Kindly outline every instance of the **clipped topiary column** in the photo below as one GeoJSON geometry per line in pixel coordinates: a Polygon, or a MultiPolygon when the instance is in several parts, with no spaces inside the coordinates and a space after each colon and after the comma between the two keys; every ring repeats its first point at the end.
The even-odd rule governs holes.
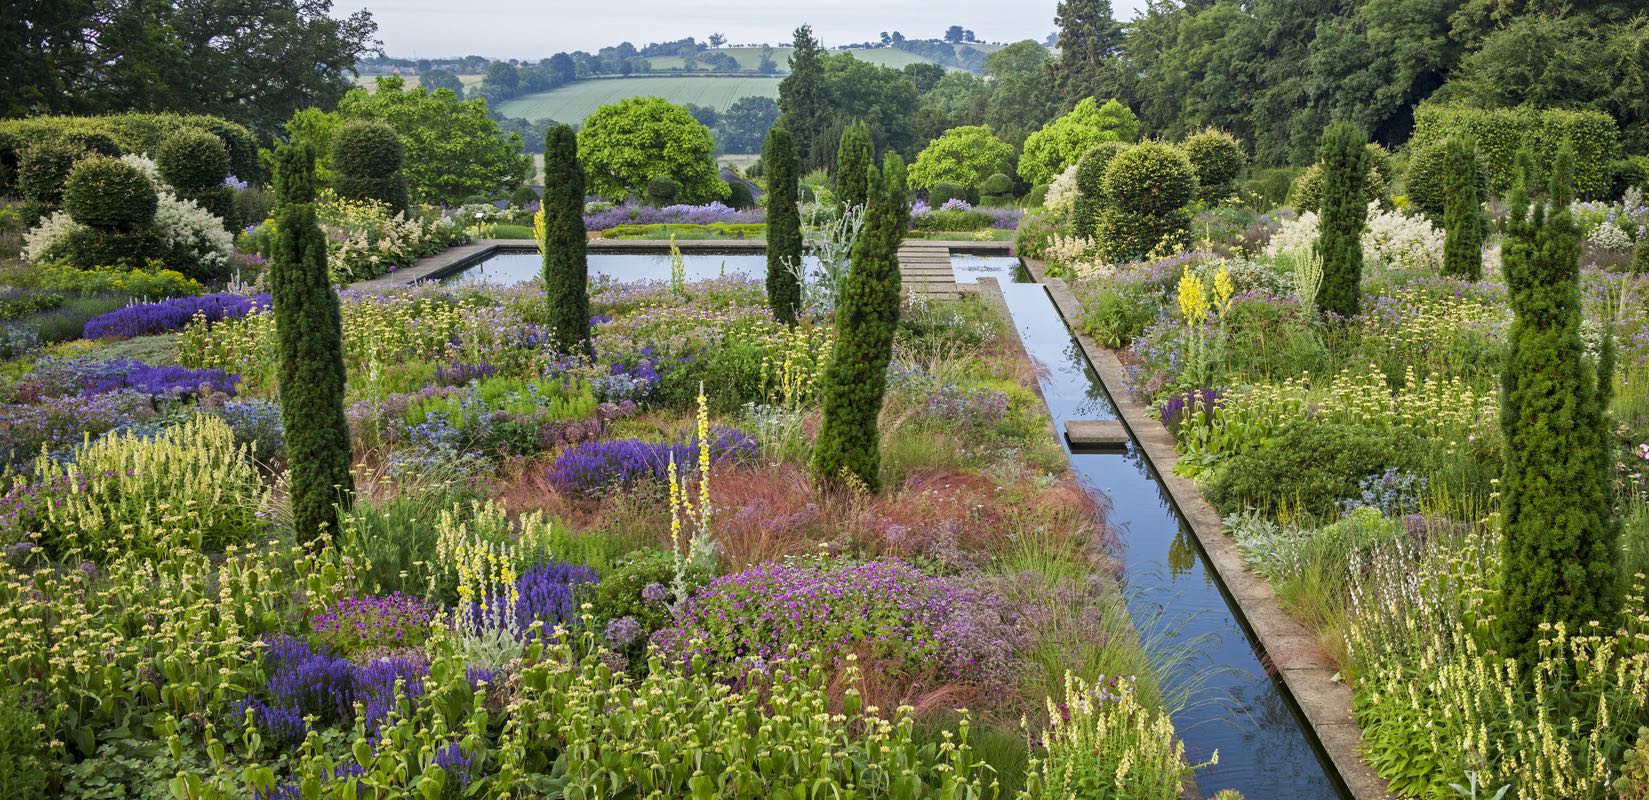
{"type": "Polygon", "coordinates": [[[230,154],[221,139],[211,133],[197,129],[183,129],[165,138],[156,155],[156,163],[162,177],[176,192],[181,199],[191,200],[222,220],[227,230],[238,230],[232,190],[224,183],[230,172],[230,154]]]}
{"type": "Polygon", "coordinates": [[[803,256],[803,242],[798,204],[799,180],[799,159],[793,136],[782,123],[771,128],[763,144],[762,163],[767,176],[767,191],[765,195],[766,221],[766,284],[769,306],[775,318],[789,325],[796,322],[801,303],[801,287],[799,275],[803,256]]]}
{"type": "Polygon", "coordinates": [[[1473,281],[1480,280],[1482,273],[1482,244],[1484,224],[1481,207],[1481,177],[1475,145],[1471,140],[1463,137],[1452,137],[1446,142],[1443,163],[1445,212],[1444,216],[1445,244],[1443,274],[1473,281]]]}
{"type": "Polygon", "coordinates": [[[1179,149],[1160,142],[1145,142],[1116,154],[1106,165],[1102,185],[1103,204],[1098,213],[1095,240],[1105,257],[1115,263],[1137,260],[1161,251],[1174,251],[1187,243],[1191,216],[1187,207],[1194,198],[1197,186],[1194,170],[1186,156],[1179,149]]]}
{"type": "Polygon", "coordinates": [[[405,148],[395,129],[386,123],[373,121],[356,121],[344,125],[334,136],[331,155],[331,165],[334,172],[333,187],[342,198],[381,202],[394,212],[405,211],[408,206],[407,186],[402,170],[405,148]]]}
{"type": "Polygon", "coordinates": [[[339,510],[348,508],[353,498],[350,439],[344,412],[345,369],[343,354],[340,305],[327,274],[327,240],[317,221],[314,203],[314,154],[307,146],[283,146],[277,155],[275,233],[269,270],[279,360],[278,375],[281,408],[289,458],[289,488],[295,531],[303,541],[338,530],[339,510]]]}
{"type": "Polygon", "coordinates": [[[873,492],[879,490],[879,434],[877,426],[886,388],[886,371],[899,318],[901,285],[897,252],[908,226],[905,167],[898,154],[888,153],[882,172],[867,168],[869,202],[866,222],[853,246],[851,267],[835,316],[835,346],[826,369],[823,387],[823,418],[811,466],[816,480],[835,487],[854,482],[873,492]]]}
{"type": "Polygon", "coordinates": [[[1612,515],[1610,437],[1605,413],[1612,388],[1613,340],[1606,337],[1598,370],[1592,368],[1581,332],[1582,305],[1579,282],[1580,232],[1569,211],[1572,150],[1565,145],[1558,152],[1548,197],[1530,204],[1531,158],[1524,152],[1521,179],[1510,197],[1503,256],[1505,278],[1514,315],[1502,384],[1501,425],[1505,441],[1505,465],[1501,488],[1503,595],[1496,622],[1504,654],[1529,664],[1537,656],[1544,623],[1563,623],[1570,636],[1590,632],[1594,620],[1612,632],[1621,601],[1618,570],[1619,521],[1612,515]]]}
{"type": "Polygon", "coordinates": [[[546,235],[541,243],[549,316],[550,337],[557,349],[562,353],[592,355],[588,292],[587,238],[583,222],[585,191],[585,174],[579,158],[576,132],[568,125],[555,125],[547,131],[545,150],[545,191],[542,204],[546,235]]]}
{"type": "Polygon", "coordinates": [[[1344,318],[1355,316],[1360,311],[1360,283],[1363,265],[1361,237],[1367,223],[1367,183],[1373,166],[1365,135],[1352,123],[1337,123],[1325,131],[1320,159],[1322,167],[1322,203],[1317,250],[1322,262],[1322,279],[1315,304],[1323,311],[1344,318]]]}
{"type": "Polygon", "coordinates": [[[1103,187],[1106,171],[1112,159],[1133,145],[1123,142],[1102,142],[1092,148],[1079,159],[1075,177],[1077,196],[1072,207],[1071,228],[1074,235],[1080,238],[1091,239],[1095,237],[1100,213],[1105,204],[1103,187]]]}
{"type": "Polygon", "coordinates": [[[846,127],[841,134],[837,151],[837,168],[835,178],[835,186],[838,199],[846,205],[861,206],[866,205],[868,191],[867,172],[873,163],[874,155],[868,128],[863,122],[856,122],[846,127]]]}

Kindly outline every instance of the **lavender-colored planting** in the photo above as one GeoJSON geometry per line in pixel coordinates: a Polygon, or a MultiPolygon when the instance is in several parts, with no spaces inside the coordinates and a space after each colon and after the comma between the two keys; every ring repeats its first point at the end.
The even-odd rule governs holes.
{"type": "Polygon", "coordinates": [[[268,308],[271,304],[270,294],[247,296],[231,293],[216,293],[192,297],[173,298],[157,302],[137,304],[94,317],[86,322],[82,336],[89,340],[109,338],[130,338],[179,330],[186,326],[198,313],[210,322],[247,316],[255,308],[268,308]]]}
{"type": "MultiPolygon", "coordinates": [[[[617,488],[630,486],[647,479],[665,480],[671,458],[683,473],[696,469],[699,457],[699,444],[695,434],[687,434],[668,442],[655,442],[637,439],[616,439],[585,442],[562,453],[549,470],[548,477],[552,485],[562,492],[590,495],[617,488]]],[[[710,450],[712,464],[720,464],[753,457],[759,448],[754,437],[732,428],[717,426],[711,429],[710,450]]]]}
{"type": "Polygon", "coordinates": [[[702,205],[674,205],[662,207],[646,206],[624,203],[605,210],[583,215],[586,230],[606,230],[620,225],[633,224],[759,224],[765,222],[765,213],[759,209],[738,210],[718,202],[702,205]]]}

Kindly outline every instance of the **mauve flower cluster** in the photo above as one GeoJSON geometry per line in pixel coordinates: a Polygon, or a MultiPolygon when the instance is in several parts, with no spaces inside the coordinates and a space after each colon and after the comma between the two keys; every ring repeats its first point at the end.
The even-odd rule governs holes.
{"type": "Polygon", "coordinates": [[[862,665],[918,677],[925,674],[944,679],[970,681],[980,678],[979,664],[1000,662],[1008,655],[981,651],[980,640],[1001,635],[1000,625],[991,625],[989,637],[977,635],[994,603],[978,592],[927,574],[897,558],[841,565],[767,562],[716,579],[682,605],[675,627],[659,630],[652,639],[670,659],[686,661],[698,656],[736,671],[762,669],[778,661],[808,656],[814,650],[830,664],[854,652],[871,663],[862,665]]]}
{"type": "Polygon", "coordinates": [[[266,641],[265,663],[273,671],[266,685],[267,702],[252,697],[242,701],[238,713],[251,709],[260,730],[289,744],[302,741],[307,729],[302,718],[311,715],[326,723],[352,719],[356,702],[364,707],[363,721],[372,734],[399,698],[417,698],[424,693],[425,664],[407,658],[382,658],[360,666],[335,655],[325,647],[315,648],[303,640],[280,634],[266,641]]]}
{"type": "Polygon", "coordinates": [[[0,465],[16,466],[32,461],[44,449],[53,451],[78,443],[87,435],[94,438],[126,424],[140,424],[156,417],[154,405],[149,396],[132,391],[117,391],[98,395],[71,395],[36,404],[0,404],[0,465]]]}
{"type": "Polygon", "coordinates": [[[604,210],[584,215],[584,223],[587,230],[605,230],[624,224],[758,224],[765,222],[765,213],[760,209],[739,210],[718,202],[701,205],[680,204],[660,207],[638,205],[626,202],[604,210]]]}
{"type": "Polygon", "coordinates": [[[960,392],[955,386],[948,386],[927,394],[924,413],[929,418],[961,427],[982,427],[996,424],[1007,415],[1010,399],[1005,392],[981,388],[960,392]]]}
{"type": "MultiPolygon", "coordinates": [[[[543,623],[538,635],[548,635],[557,624],[571,619],[577,609],[575,597],[580,587],[596,583],[599,579],[598,573],[592,568],[582,565],[552,561],[525,569],[517,579],[515,586],[516,593],[514,619],[504,626],[496,613],[480,611],[479,603],[474,604],[472,618],[481,621],[490,627],[511,627],[525,638],[535,622],[543,623]]],[[[494,597],[488,601],[488,608],[500,612],[508,606],[502,597],[494,597]]]]}
{"type": "Polygon", "coordinates": [[[604,436],[610,422],[634,415],[638,409],[637,403],[628,400],[615,403],[607,402],[599,404],[593,416],[578,420],[551,420],[540,427],[539,436],[541,446],[547,450],[576,445],[604,436]]]}
{"type": "Polygon", "coordinates": [[[436,609],[417,598],[397,593],[384,596],[361,596],[345,598],[312,621],[312,629],[321,641],[347,653],[378,646],[410,647],[421,644],[427,638],[429,625],[435,614],[436,609]]]}
{"type": "MultiPolygon", "coordinates": [[[[671,458],[683,474],[696,469],[700,450],[696,434],[686,433],[672,441],[658,442],[636,439],[617,439],[589,441],[563,452],[549,469],[548,478],[552,486],[562,492],[591,495],[619,487],[627,487],[645,479],[665,480],[671,458]]],[[[723,464],[753,457],[759,451],[755,437],[732,428],[717,425],[711,429],[710,454],[712,464],[723,464]]]]}
{"type": "MultiPolygon", "coordinates": [[[[296,780],[290,780],[264,793],[254,789],[252,794],[253,800],[303,800],[304,796],[301,783],[296,780]]],[[[321,768],[323,779],[334,784],[353,778],[359,778],[365,775],[365,768],[352,760],[347,760],[338,764],[328,773],[324,767],[321,768]]],[[[369,788],[365,786],[358,786],[357,796],[365,795],[369,788]]]]}
{"type": "Polygon", "coordinates": [[[1218,388],[1202,388],[1191,391],[1176,394],[1165,400],[1160,409],[1160,419],[1165,427],[1174,430],[1192,413],[1211,415],[1216,412],[1222,393],[1218,388]]]}
{"type": "Polygon", "coordinates": [[[480,775],[480,762],[464,750],[459,742],[454,742],[437,750],[434,757],[435,765],[441,767],[448,779],[447,786],[456,789],[459,795],[480,775]]]}
{"type": "Polygon", "coordinates": [[[268,309],[272,303],[268,293],[250,297],[232,293],[214,293],[200,296],[173,298],[157,302],[137,304],[91,318],[84,326],[82,337],[89,340],[108,338],[130,338],[182,329],[199,313],[209,322],[244,317],[255,308],[268,309]]]}
{"type": "Polygon", "coordinates": [[[462,386],[474,381],[490,377],[495,374],[496,369],[492,364],[485,362],[473,363],[455,362],[449,365],[436,365],[436,383],[447,386],[462,386]]]}

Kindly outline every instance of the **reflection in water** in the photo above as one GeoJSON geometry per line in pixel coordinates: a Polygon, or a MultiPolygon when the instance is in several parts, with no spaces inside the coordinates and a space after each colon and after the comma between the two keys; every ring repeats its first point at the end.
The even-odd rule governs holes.
{"type": "MultiPolygon", "coordinates": [[[[1191,698],[1173,718],[1191,759],[1202,762],[1217,748],[1221,763],[1198,772],[1197,783],[1205,796],[1224,788],[1236,788],[1249,798],[1272,800],[1322,800],[1343,795],[1302,731],[1300,719],[1265,668],[1210,571],[1198,543],[1189,534],[1153,470],[1132,447],[1122,454],[1070,453],[1072,465],[1079,478],[1110,501],[1109,523],[1119,531],[1125,548],[1121,555],[1128,607],[1144,639],[1153,646],[1165,690],[1187,689],[1191,698]]],[[[953,258],[959,284],[990,276],[998,279],[1027,352],[1036,363],[1041,390],[1059,429],[1067,419],[1116,419],[1116,415],[1100,383],[1041,285],[1029,283],[1015,258],[957,256],[953,258]]]]}

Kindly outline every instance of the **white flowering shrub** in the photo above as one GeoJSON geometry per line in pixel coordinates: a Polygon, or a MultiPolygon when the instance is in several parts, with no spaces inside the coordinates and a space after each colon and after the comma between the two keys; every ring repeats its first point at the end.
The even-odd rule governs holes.
{"type": "MultiPolygon", "coordinates": [[[[1361,240],[1365,262],[1400,268],[1419,268],[1441,269],[1445,234],[1420,215],[1408,216],[1398,212],[1381,210],[1378,203],[1370,203],[1368,223],[1361,240]]],[[[1319,218],[1315,212],[1305,212],[1293,220],[1283,222],[1266,247],[1266,254],[1272,256],[1280,254],[1308,255],[1314,250],[1318,237],[1319,218]]]]}
{"type": "Polygon", "coordinates": [[[1634,246],[1633,236],[1625,230],[1613,219],[1609,219],[1593,227],[1587,235],[1587,241],[1595,247],[1606,250],[1618,252],[1630,251],[1634,246]]]}
{"type": "Polygon", "coordinates": [[[146,155],[133,153],[121,156],[119,160],[143,172],[155,186],[158,191],[171,191],[171,187],[160,176],[157,163],[146,155]]]}
{"type": "Polygon", "coordinates": [[[1050,185],[1044,204],[1049,211],[1060,216],[1066,216],[1071,212],[1079,193],[1076,180],[1077,165],[1073,164],[1060,173],[1050,185]]]}
{"type": "MultiPolygon", "coordinates": [[[[159,241],[162,246],[161,259],[166,267],[190,276],[210,276],[226,274],[234,249],[233,237],[223,228],[222,221],[192,201],[180,199],[166,189],[158,192],[155,224],[159,241]]],[[[58,211],[25,234],[23,254],[26,261],[36,265],[66,258],[70,238],[84,226],[72,219],[66,211],[58,211]]],[[[80,267],[106,266],[85,264],[80,267]]]]}
{"type": "Polygon", "coordinates": [[[1365,262],[1407,269],[1442,269],[1445,234],[1421,214],[1410,216],[1394,211],[1382,211],[1378,203],[1370,203],[1368,225],[1362,236],[1361,241],[1365,262]]]}

